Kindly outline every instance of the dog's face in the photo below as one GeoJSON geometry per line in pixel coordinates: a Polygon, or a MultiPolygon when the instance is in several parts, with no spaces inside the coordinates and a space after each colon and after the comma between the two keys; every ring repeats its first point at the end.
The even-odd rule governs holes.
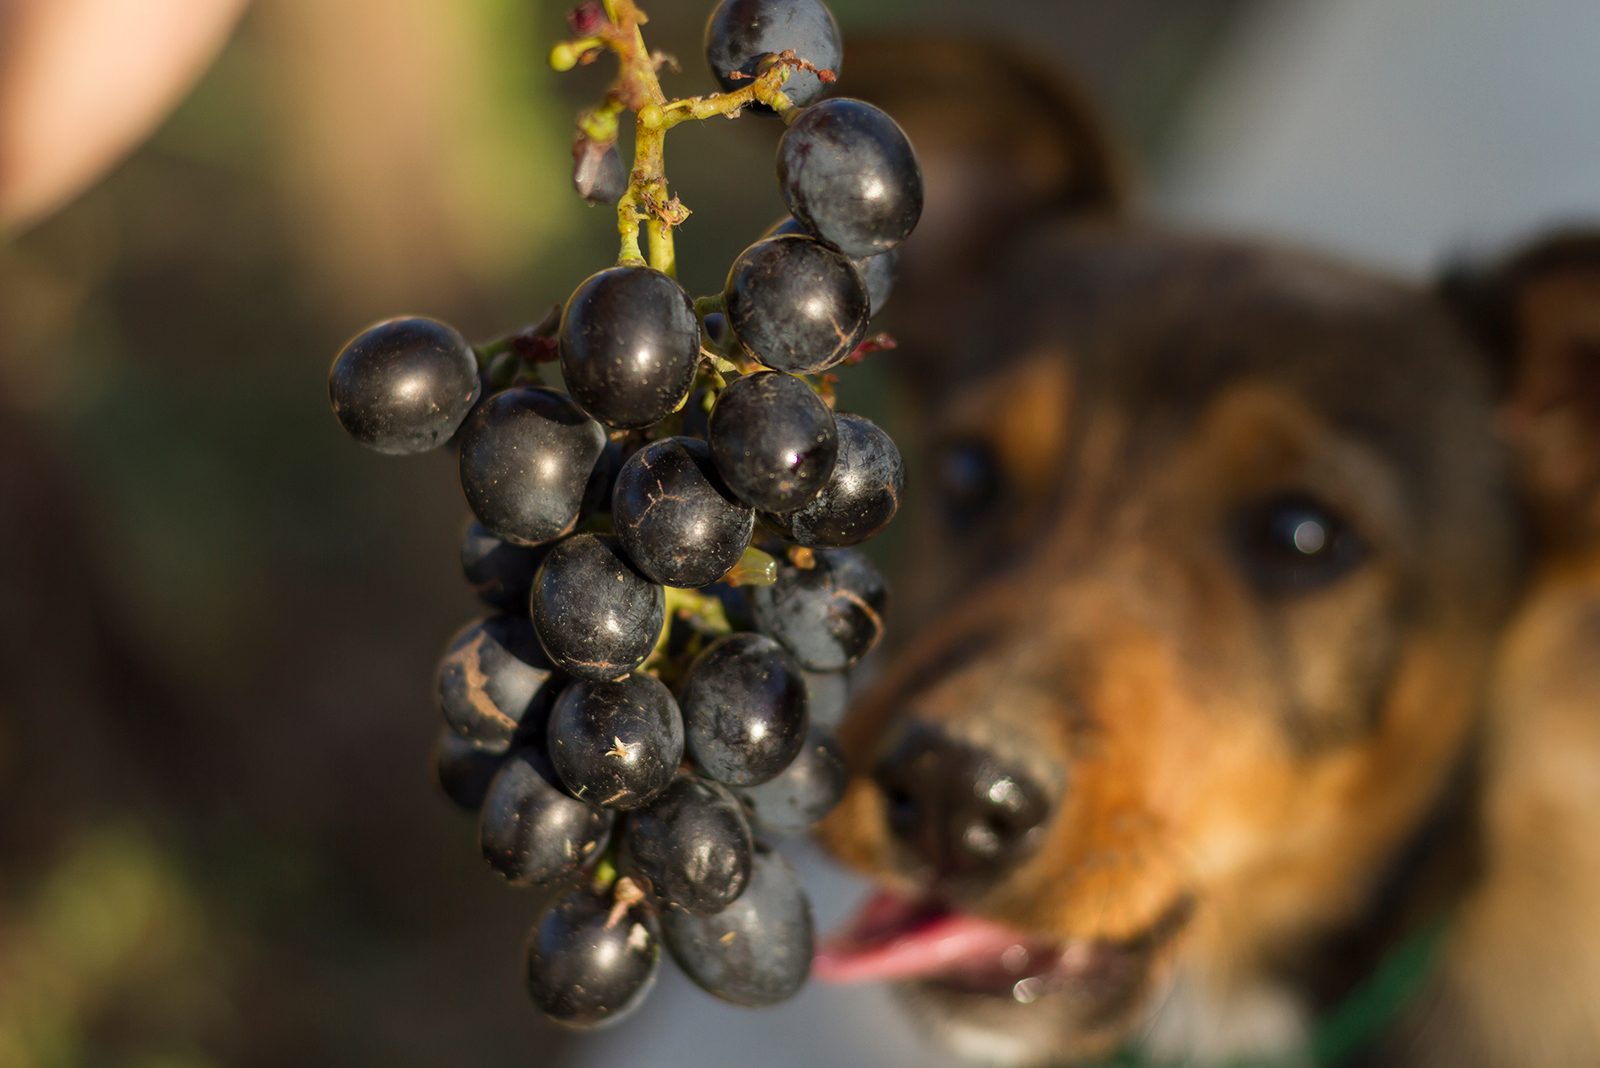
{"type": "Polygon", "coordinates": [[[902,618],[937,615],[848,722],[844,741],[860,774],[826,833],[836,851],[919,904],[972,912],[1028,935],[1027,951],[1004,958],[1003,939],[917,978],[913,998],[945,1030],[981,1033],[1035,1055],[1102,1051],[1142,1018],[1178,957],[1254,971],[1287,944],[1351,917],[1450,774],[1477,712],[1482,672],[1514,569],[1506,478],[1491,431],[1487,388],[1462,332],[1430,294],[1282,254],[1111,225],[1072,226],[1040,236],[997,281],[1012,322],[977,341],[978,352],[930,395],[919,559],[904,569],[902,618]]]}
{"type": "MultiPolygon", "coordinates": [[[[1278,251],[1068,213],[1042,230],[1027,212],[1004,251],[956,285],[947,260],[925,274],[939,299],[918,304],[904,351],[925,436],[913,482],[915,555],[899,570],[897,621],[925,620],[851,715],[841,734],[856,777],[822,836],[835,853],[888,888],[824,965],[837,976],[893,978],[930,1029],[984,1059],[1030,1064],[1106,1053],[1150,1020],[1177,976],[1219,1001],[1244,993],[1305,943],[1357,917],[1462,760],[1479,717],[1487,665],[1522,566],[1512,479],[1494,430],[1492,386],[1484,353],[1438,293],[1278,251]]],[[[932,194],[971,162],[923,149],[932,194]]]]}

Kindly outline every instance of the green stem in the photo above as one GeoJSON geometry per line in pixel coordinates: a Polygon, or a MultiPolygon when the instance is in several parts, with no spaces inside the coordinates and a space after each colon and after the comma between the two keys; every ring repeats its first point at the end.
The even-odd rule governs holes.
{"type": "Polygon", "coordinates": [[[513,335],[509,333],[488,341],[471,345],[480,371],[486,369],[495,357],[510,351],[513,344],[513,335]]]}
{"type": "Polygon", "coordinates": [[[620,248],[617,261],[618,265],[644,265],[645,261],[640,249],[639,238],[639,221],[641,217],[636,208],[634,191],[630,189],[618,202],[618,228],[620,239],[620,248]]]}
{"type": "Polygon", "coordinates": [[[664,171],[664,133],[681,122],[735,114],[756,101],[771,107],[789,122],[799,111],[781,89],[796,68],[814,69],[788,51],[773,61],[771,66],[738,91],[669,101],[662,90],[656,71],[656,58],[649,53],[638,25],[645,19],[632,0],[603,0],[610,24],[594,36],[557,45],[550,55],[551,65],[558,70],[571,70],[585,54],[607,47],[617,55],[620,68],[617,84],[604,103],[578,117],[582,135],[598,141],[614,140],[617,116],[624,107],[637,113],[635,155],[629,188],[618,203],[619,265],[644,265],[646,261],[640,247],[639,222],[646,222],[650,266],[674,277],[676,270],[673,230],[690,213],[669,194],[664,171]]]}
{"type": "Polygon", "coordinates": [[[548,338],[553,336],[559,324],[562,309],[560,305],[553,305],[543,318],[536,323],[503,334],[488,341],[476,343],[471,346],[480,370],[484,369],[497,357],[513,350],[519,338],[548,338]]]}
{"type": "Polygon", "coordinates": [[[672,227],[655,218],[647,220],[647,231],[651,266],[671,277],[676,277],[675,250],[672,233],[672,227]]]}
{"type": "Polygon", "coordinates": [[[777,562],[771,555],[758,548],[752,546],[746,549],[740,560],[724,579],[731,586],[769,586],[775,582],[777,575],[777,562]]]}

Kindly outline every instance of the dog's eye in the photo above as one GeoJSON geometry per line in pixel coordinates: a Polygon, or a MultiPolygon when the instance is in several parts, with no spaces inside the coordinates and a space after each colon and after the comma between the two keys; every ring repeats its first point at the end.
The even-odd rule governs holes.
{"type": "Polygon", "coordinates": [[[971,522],[999,497],[1001,478],[998,460],[990,446],[977,440],[947,443],[938,451],[936,470],[940,491],[949,518],[954,525],[960,526],[971,522]]]}
{"type": "Polygon", "coordinates": [[[1336,581],[1360,563],[1368,551],[1364,542],[1334,511],[1308,495],[1293,493],[1271,497],[1245,509],[1238,518],[1236,531],[1239,552],[1248,577],[1260,588],[1269,592],[1294,592],[1312,590],[1336,581]]]}

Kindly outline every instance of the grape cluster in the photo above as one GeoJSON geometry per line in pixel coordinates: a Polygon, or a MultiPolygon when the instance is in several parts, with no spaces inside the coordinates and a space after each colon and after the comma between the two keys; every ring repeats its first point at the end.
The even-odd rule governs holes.
{"type": "MultiPolygon", "coordinates": [[[[792,214],[734,259],[722,295],[693,301],[668,272],[629,256],[582,281],[560,310],[538,325],[475,348],[447,325],[419,317],[383,321],[348,343],[329,372],[333,411],[351,436],[382,453],[417,453],[453,441],[470,519],[460,545],[463,574],[492,613],[454,636],[437,668],[437,702],[446,723],[436,749],[437,778],[450,799],[479,814],[481,852],[508,882],[549,891],[526,948],[527,985],[534,1002],[555,1021],[582,1028],[618,1019],[651,987],[663,946],[692,979],[714,995],[742,1005],[770,1005],[794,995],[810,972],[811,907],[793,869],[766,840],[811,827],[842,798],[847,770],[832,733],[848,698],[847,670],[880,640],[888,593],[880,573],[855,547],[883,529],[898,510],[904,467],[893,441],[867,418],[833,411],[833,368],[872,349],[866,328],[892,288],[898,248],[921,212],[921,172],[909,142],[888,115],[858,100],[818,98],[840,64],[838,30],[821,0],[723,0],[707,24],[706,57],[728,94],[704,108],[757,106],[789,121],[778,150],[778,184],[792,214]]],[[[626,0],[574,12],[573,28],[591,36],[565,48],[610,46],[626,60],[638,32],[626,0]]],[[[579,193],[596,197],[595,162],[615,148],[593,140],[592,123],[575,152],[579,193]]]]}

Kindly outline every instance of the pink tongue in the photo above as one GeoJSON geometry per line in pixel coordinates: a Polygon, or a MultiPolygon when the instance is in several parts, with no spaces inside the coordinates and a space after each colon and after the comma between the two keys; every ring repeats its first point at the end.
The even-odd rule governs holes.
{"type": "Polygon", "coordinates": [[[1015,946],[1020,954],[1027,951],[1027,935],[969,915],[954,913],[931,914],[917,906],[881,892],[868,901],[850,932],[826,940],[818,949],[811,974],[827,982],[840,983],[898,980],[944,973],[970,964],[983,965],[998,961],[1015,946]]]}

